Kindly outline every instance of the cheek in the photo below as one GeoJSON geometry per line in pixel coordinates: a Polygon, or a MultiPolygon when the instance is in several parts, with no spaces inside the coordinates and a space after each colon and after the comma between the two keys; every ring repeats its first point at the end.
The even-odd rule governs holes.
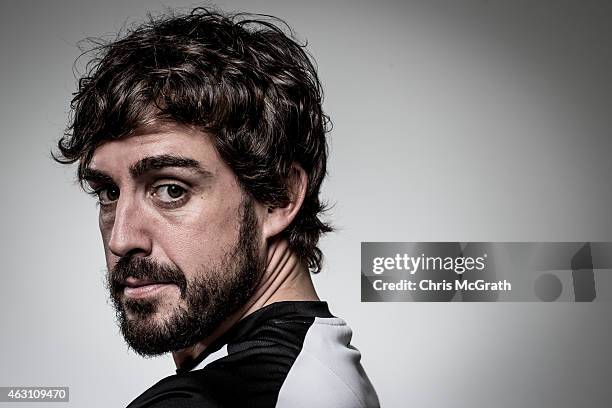
{"type": "Polygon", "coordinates": [[[106,215],[100,212],[99,217],[99,228],[102,240],[104,250],[107,262],[110,268],[110,263],[114,257],[110,251],[109,246],[109,242],[111,235],[114,222],[114,217],[110,217],[107,213],[106,215]]]}
{"type": "Polygon", "coordinates": [[[104,221],[102,215],[100,215],[99,220],[99,228],[101,235],[105,248],[106,248],[111,236],[113,223],[111,222],[104,221]]]}
{"type": "Polygon", "coordinates": [[[168,257],[180,267],[186,275],[192,275],[203,268],[208,269],[222,267],[221,262],[228,252],[232,250],[238,241],[240,225],[240,216],[238,207],[220,203],[215,206],[201,206],[198,211],[191,211],[171,221],[165,220],[166,225],[159,230],[158,235],[163,242],[162,244],[168,257]],[[162,230],[167,232],[159,234],[162,230]]]}

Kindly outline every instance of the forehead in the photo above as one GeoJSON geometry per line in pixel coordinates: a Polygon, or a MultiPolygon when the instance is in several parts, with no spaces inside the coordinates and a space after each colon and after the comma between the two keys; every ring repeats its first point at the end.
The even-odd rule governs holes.
{"type": "Polygon", "coordinates": [[[119,139],[106,141],[96,148],[88,167],[94,169],[113,172],[125,170],[135,163],[144,158],[165,155],[179,156],[192,159],[197,161],[210,172],[231,171],[225,163],[221,160],[213,143],[210,135],[192,127],[177,125],[168,125],[161,128],[139,132],[133,135],[119,139]]]}

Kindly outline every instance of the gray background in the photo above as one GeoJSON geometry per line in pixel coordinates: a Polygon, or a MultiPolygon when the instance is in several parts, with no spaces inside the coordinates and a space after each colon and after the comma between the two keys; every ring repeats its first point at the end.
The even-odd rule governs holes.
{"type": "MultiPolygon", "coordinates": [[[[336,125],[330,137],[331,161],[323,195],[335,205],[329,215],[340,229],[322,241],[327,267],[314,281],[321,296],[330,301],[332,312],[348,321],[355,331],[354,339],[384,407],[604,407],[612,403],[612,321],[609,304],[568,304],[518,303],[498,304],[360,303],[360,241],[612,241],[612,114],[612,7],[605,1],[477,1],[345,2],[225,1],[217,3],[224,8],[273,14],[285,18],[310,45],[326,90],[325,107],[336,125]]],[[[103,285],[104,261],[94,201],[80,192],[73,181],[73,169],[52,164],[48,152],[66,124],[68,102],[76,84],[71,70],[80,38],[116,32],[126,20],[141,19],[147,10],[160,10],[160,1],[3,1],[0,11],[1,201],[0,385],[70,385],[71,407],[123,407],[147,387],[174,371],[171,357],[145,360],[128,351],[120,336],[103,285]]],[[[190,6],[191,2],[168,1],[166,5],[190,6]]]]}

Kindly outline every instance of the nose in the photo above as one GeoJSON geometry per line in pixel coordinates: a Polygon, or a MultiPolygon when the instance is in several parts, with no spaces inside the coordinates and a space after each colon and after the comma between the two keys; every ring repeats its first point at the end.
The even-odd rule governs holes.
{"type": "Polygon", "coordinates": [[[117,200],[114,217],[114,221],[108,242],[108,247],[112,254],[118,257],[122,257],[130,253],[133,255],[138,254],[145,257],[151,253],[152,245],[151,238],[147,229],[147,222],[145,214],[133,198],[123,195],[117,200]]]}

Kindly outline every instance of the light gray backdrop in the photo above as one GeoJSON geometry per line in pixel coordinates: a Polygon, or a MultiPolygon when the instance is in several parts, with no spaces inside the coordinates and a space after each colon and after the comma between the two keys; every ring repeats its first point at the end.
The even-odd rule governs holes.
{"type": "MultiPolygon", "coordinates": [[[[217,3],[224,8],[272,14],[285,18],[308,43],[318,63],[326,94],[325,107],[336,125],[330,137],[331,161],[323,195],[335,205],[330,215],[340,230],[323,240],[326,268],[314,281],[321,296],[330,301],[332,312],[346,319],[354,330],[353,344],[362,351],[364,364],[385,407],[603,407],[612,404],[612,331],[611,304],[560,304],[526,303],[492,304],[360,303],[360,241],[612,241],[612,114],[612,9],[608,1],[423,1],[399,2],[223,1],[217,3]]],[[[74,185],[74,170],[54,165],[47,153],[62,133],[75,80],[71,71],[80,38],[116,32],[126,22],[142,18],[147,10],[161,10],[160,1],[3,1],[0,10],[1,191],[0,386],[71,386],[71,407],[122,407],[159,379],[174,372],[171,357],[145,360],[128,351],[118,331],[103,285],[104,261],[94,202],[74,185]]],[[[191,2],[167,1],[168,6],[190,6],[191,2]]]]}

